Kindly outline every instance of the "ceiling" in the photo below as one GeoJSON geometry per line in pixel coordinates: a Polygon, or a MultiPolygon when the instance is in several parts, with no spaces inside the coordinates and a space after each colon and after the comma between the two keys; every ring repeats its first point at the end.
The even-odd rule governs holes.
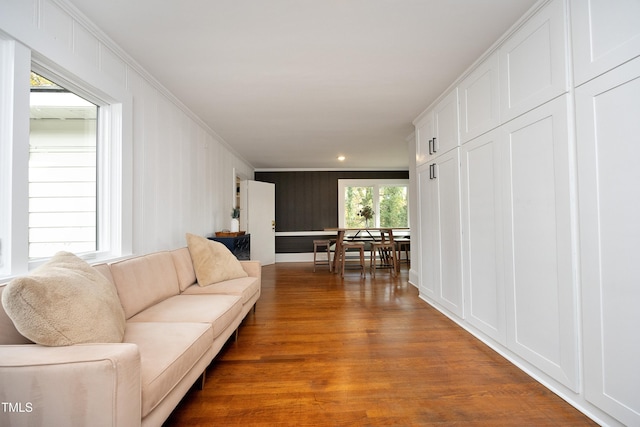
{"type": "Polygon", "coordinates": [[[219,135],[241,156],[257,169],[288,168],[407,169],[409,161],[407,139],[413,131],[412,121],[534,4],[536,0],[198,0],[159,2],[155,0],[70,0],[73,4],[219,135]],[[347,156],[344,162],[336,161],[338,155],[347,156]]]}

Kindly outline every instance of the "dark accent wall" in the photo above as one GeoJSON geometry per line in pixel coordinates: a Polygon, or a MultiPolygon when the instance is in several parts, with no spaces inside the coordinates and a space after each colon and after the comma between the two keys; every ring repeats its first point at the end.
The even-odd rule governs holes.
{"type": "MultiPolygon", "coordinates": [[[[409,171],[286,171],[282,172],[255,172],[254,180],[275,183],[276,232],[298,231],[321,231],[326,228],[338,227],[338,179],[409,179],[409,171]]],[[[276,253],[300,253],[313,251],[312,240],[322,238],[322,236],[276,236],[276,253]]]]}

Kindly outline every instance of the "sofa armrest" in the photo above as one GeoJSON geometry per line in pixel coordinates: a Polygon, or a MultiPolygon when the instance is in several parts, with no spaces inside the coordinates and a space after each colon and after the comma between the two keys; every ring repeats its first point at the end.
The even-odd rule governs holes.
{"type": "Polygon", "coordinates": [[[259,279],[261,279],[261,265],[259,261],[240,261],[240,263],[247,274],[251,277],[255,277],[259,279]]]}
{"type": "Polygon", "coordinates": [[[139,426],[141,421],[140,355],[136,344],[123,343],[119,344],[88,344],[60,347],[47,347],[36,345],[0,345],[0,425],[23,426],[62,425],[119,426],[139,426]]]}

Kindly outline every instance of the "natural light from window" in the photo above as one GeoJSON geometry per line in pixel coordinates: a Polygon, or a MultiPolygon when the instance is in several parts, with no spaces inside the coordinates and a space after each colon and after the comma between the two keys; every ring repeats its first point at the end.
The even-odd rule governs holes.
{"type": "Polygon", "coordinates": [[[344,179],[339,181],[339,222],[341,227],[353,228],[370,227],[379,227],[402,228],[409,227],[408,206],[408,180],[356,180],[344,179]],[[366,211],[372,212],[371,218],[367,218],[366,211]]]}
{"type": "Polygon", "coordinates": [[[61,250],[78,254],[97,250],[97,128],[98,106],[90,102],[37,74],[31,72],[29,166],[29,259],[48,257],[61,250]]]}

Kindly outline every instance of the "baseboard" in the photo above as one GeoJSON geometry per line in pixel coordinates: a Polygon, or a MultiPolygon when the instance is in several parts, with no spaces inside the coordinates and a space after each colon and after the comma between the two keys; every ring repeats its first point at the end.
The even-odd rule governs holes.
{"type": "MultiPolygon", "coordinates": [[[[313,262],[313,252],[309,253],[276,253],[276,263],[295,262],[313,262]]],[[[326,259],[326,252],[324,254],[326,259]]]]}

